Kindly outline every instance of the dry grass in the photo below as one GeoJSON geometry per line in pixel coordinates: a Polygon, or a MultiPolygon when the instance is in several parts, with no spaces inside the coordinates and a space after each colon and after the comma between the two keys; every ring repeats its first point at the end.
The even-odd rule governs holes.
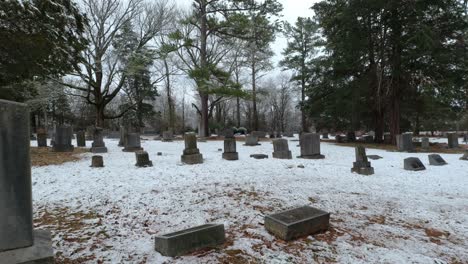
{"type": "Polygon", "coordinates": [[[30,148],[31,158],[31,162],[32,166],[40,166],[55,165],[59,165],[67,162],[76,161],[82,158],[78,155],[90,151],[86,148],[75,148],[73,152],[52,152],[50,147],[44,148],[32,147],[30,148]]]}

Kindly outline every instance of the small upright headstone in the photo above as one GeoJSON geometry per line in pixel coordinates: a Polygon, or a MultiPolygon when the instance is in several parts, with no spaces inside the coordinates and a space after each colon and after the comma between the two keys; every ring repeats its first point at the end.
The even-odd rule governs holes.
{"type": "Polygon", "coordinates": [[[195,133],[186,133],[184,137],[185,144],[185,148],[183,151],[183,155],[181,156],[181,160],[183,163],[190,164],[199,164],[203,163],[203,157],[198,148],[197,147],[197,138],[195,133]]]}
{"type": "Polygon", "coordinates": [[[222,154],[222,158],[226,160],[239,160],[238,153],[236,150],[236,141],[234,137],[225,137],[224,142],[224,151],[222,154]]]}
{"type": "Polygon", "coordinates": [[[123,151],[126,152],[133,152],[141,150],[143,150],[142,146],[141,148],[141,143],[140,134],[138,133],[128,133],[125,138],[124,141],[124,147],[123,151]]]}
{"type": "Polygon", "coordinates": [[[355,172],[362,175],[370,175],[374,174],[374,169],[375,168],[371,167],[371,164],[368,160],[365,149],[363,146],[356,146],[355,149],[356,162],[353,162],[353,168],[351,168],[351,172],[355,172]]]}
{"type": "Polygon", "coordinates": [[[248,146],[256,146],[261,145],[258,142],[258,137],[254,135],[247,135],[245,138],[245,144],[243,145],[248,146]]]}
{"type": "Polygon", "coordinates": [[[428,150],[430,146],[429,142],[429,138],[425,137],[424,136],[421,140],[421,148],[424,150],[428,150]]]}
{"type": "Polygon", "coordinates": [[[412,139],[412,133],[405,133],[397,135],[396,134],[396,139],[397,147],[398,151],[407,152],[412,152],[414,149],[412,139]]]}
{"type": "Polygon", "coordinates": [[[37,131],[37,141],[38,147],[47,147],[47,131],[43,128],[39,128],[37,131]]]}
{"type": "Polygon", "coordinates": [[[460,159],[461,160],[463,160],[468,161],[468,150],[465,150],[464,154],[463,155],[460,159]]]}
{"type": "Polygon", "coordinates": [[[149,160],[149,156],[148,152],[144,151],[137,151],[135,152],[136,158],[136,162],[135,166],[140,167],[152,167],[153,165],[152,161],[149,160]]]}
{"type": "Polygon", "coordinates": [[[413,157],[408,158],[404,159],[404,168],[405,170],[416,171],[424,170],[426,169],[425,167],[419,158],[413,157]]]}
{"type": "Polygon", "coordinates": [[[274,141],[273,139],[273,144],[274,150],[273,155],[272,153],[273,158],[282,159],[292,159],[292,154],[288,146],[288,140],[284,139],[275,139],[274,141]]]}
{"type": "Polygon", "coordinates": [[[322,138],[325,139],[329,139],[329,134],[327,133],[322,133],[322,138]]]}
{"type": "Polygon", "coordinates": [[[347,138],[344,136],[339,134],[335,136],[335,139],[337,143],[343,143],[347,142],[347,138]]]}
{"type": "Polygon", "coordinates": [[[315,133],[305,133],[301,135],[300,143],[301,153],[301,155],[297,158],[312,159],[322,159],[326,157],[320,153],[320,135],[315,133]]]}
{"type": "Polygon", "coordinates": [[[100,167],[104,167],[103,156],[98,155],[94,155],[93,157],[92,155],[92,162],[91,167],[99,168],[100,167]]]}
{"type": "Polygon", "coordinates": [[[384,133],[383,138],[384,136],[384,144],[392,144],[392,140],[391,135],[390,133],[384,133]]]}
{"type": "Polygon", "coordinates": [[[164,142],[172,142],[173,140],[173,135],[172,131],[163,131],[163,135],[162,140],[164,142]]]}
{"type": "Polygon", "coordinates": [[[86,142],[85,131],[79,131],[76,133],[77,145],[79,147],[86,147],[86,142]]]}
{"type": "Polygon", "coordinates": [[[107,152],[107,148],[105,145],[103,138],[102,132],[102,128],[96,127],[94,131],[94,139],[92,145],[91,152],[94,153],[105,153],[107,152]]]}
{"type": "Polygon", "coordinates": [[[54,142],[52,149],[52,151],[57,152],[73,152],[74,148],[72,144],[72,128],[68,126],[57,126],[55,131],[54,142]]]}
{"type": "Polygon", "coordinates": [[[448,144],[448,148],[458,148],[459,146],[458,138],[458,134],[456,133],[447,133],[448,144]]]}
{"type": "Polygon", "coordinates": [[[447,162],[438,154],[430,154],[429,156],[428,154],[429,164],[435,166],[440,166],[447,165],[447,162]]]}

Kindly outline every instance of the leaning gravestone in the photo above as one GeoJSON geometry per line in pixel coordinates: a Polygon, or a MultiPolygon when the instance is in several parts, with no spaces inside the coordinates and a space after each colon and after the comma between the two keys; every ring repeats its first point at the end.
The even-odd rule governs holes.
{"type": "Polygon", "coordinates": [[[447,162],[438,154],[430,154],[429,156],[428,154],[429,164],[435,166],[440,166],[447,165],[447,162]]]}
{"type": "Polygon", "coordinates": [[[239,160],[238,153],[236,150],[236,139],[233,137],[225,137],[224,142],[224,151],[222,154],[222,158],[226,160],[239,160]]]}
{"type": "Polygon", "coordinates": [[[197,138],[195,133],[186,133],[184,137],[185,145],[185,149],[183,150],[183,154],[181,157],[181,161],[184,163],[192,165],[193,164],[199,164],[203,163],[203,157],[198,148],[197,147],[197,138]]]}
{"type": "Polygon", "coordinates": [[[73,152],[74,148],[72,144],[72,128],[68,126],[57,126],[56,129],[54,139],[54,143],[52,149],[52,151],[57,152],[73,152]]]}
{"type": "Polygon", "coordinates": [[[104,167],[103,156],[98,155],[94,155],[93,157],[92,155],[92,163],[90,167],[96,167],[94,168],[104,167]]]}
{"type": "Polygon", "coordinates": [[[459,146],[458,138],[458,134],[456,133],[447,133],[448,143],[448,148],[458,148],[459,146]]]}
{"type": "Polygon", "coordinates": [[[424,170],[426,169],[425,167],[419,158],[413,157],[408,158],[404,159],[404,168],[405,170],[416,171],[424,170]]]}
{"type": "Polygon", "coordinates": [[[421,148],[424,150],[428,150],[430,146],[429,142],[429,138],[425,137],[424,136],[421,140],[421,148]]]}
{"type": "Polygon", "coordinates": [[[301,155],[297,157],[299,158],[310,159],[322,159],[326,157],[320,153],[320,135],[315,133],[305,133],[301,135],[300,142],[301,155]]]}
{"type": "Polygon", "coordinates": [[[222,245],[225,241],[225,232],[223,224],[207,224],[195,227],[176,232],[155,237],[155,250],[165,256],[175,257],[201,249],[206,248],[210,248],[222,245]]]}
{"type": "Polygon", "coordinates": [[[274,150],[273,155],[272,153],[273,158],[282,159],[292,159],[292,154],[288,146],[288,141],[285,139],[275,139],[274,141],[273,139],[273,144],[274,150]]]}
{"type": "Polygon", "coordinates": [[[102,128],[98,127],[96,127],[94,131],[94,140],[92,144],[91,152],[94,153],[107,153],[107,148],[105,145],[104,140],[103,142],[102,128]]]}
{"type": "Polygon", "coordinates": [[[461,160],[463,160],[468,161],[468,150],[465,150],[464,154],[463,155],[460,159],[461,160]]]}
{"type": "Polygon", "coordinates": [[[47,133],[45,129],[43,128],[39,128],[37,131],[37,141],[38,147],[47,147],[47,133]]]}
{"type": "Polygon", "coordinates": [[[362,175],[370,175],[374,174],[374,169],[375,168],[371,167],[371,164],[368,160],[365,149],[363,146],[356,146],[355,149],[356,162],[353,162],[353,168],[351,168],[351,172],[355,172],[362,175]]]}
{"type": "Polygon", "coordinates": [[[141,148],[141,143],[140,134],[138,133],[127,133],[124,139],[124,147],[123,151],[126,152],[133,152],[143,150],[142,146],[141,148]]]}
{"type": "Polygon", "coordinates": [[[398,151],[405,152],[412,152],[414,149],[412,139],[412,133],[405,133],[397,135],[396,134],[396,139],[397,147],[398,151]]]}
{"type": "Polygon", "coordinates": [[[162,143],[163,142],[172,142],[173,140],[173,135],[172,131],[163,131],[162,143]]]}
{"type": "Polygon", "coordinates": [[[77,143],[77,147],[86,147],[86,142],[85,131],[78,131],[76,134],[77,143]]]}
{"type": "Polygon", "coordinates": [[[330,213],[308,206],[305,206],[270,215],[265,216],[264,225],[268,232],[269,232],[281,239],[287,241],[297,238],[306,236],[327,230],[329,226],[330,213]]]}
{"type": "Polygon", "coordinates": [[[153,165],[152,161],[149,160],[149,156],[148,152],[144,151],[137,151],[135,152],[136,158],[136,162],[135,166],[140,167],[152,167],[153,165]]]}
{"type": "Polygon", "coordinates": [[[245,138],[245,144],[243,145],[248,146],[256,146],[261,145],[258,142],[258,137],[254,135],[247,135],[245,138]]]}
{"type": "Polygon", "coordinates": [[[25,104],[2,100],[0,100],[0,263],[54,263],[54,257],[50,232],[43,230],[37,230],[33,231],[31,167],[30,158],[30,141],[29,122],[30,118],[28,108],[25,104]]]}

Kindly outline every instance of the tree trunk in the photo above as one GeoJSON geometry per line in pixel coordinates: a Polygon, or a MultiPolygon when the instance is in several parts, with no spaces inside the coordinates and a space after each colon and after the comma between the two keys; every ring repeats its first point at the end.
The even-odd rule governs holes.
{"type": "Polygon", "coordinates": [[[259,127],[258,124],[259,123],[257,110],[256,93],[256,67],[255,60],[253,57],[251,66],[252,68],[252,88],[253,112],[253,129],[254,131],[258,131],[259,127]]]}
{"type": "MultiPolygon", "coordinates": [[[[207,70],[207,64],[208,66],[207,57],[207,35],[208,31],[207,24],[207,13],[206,8],[207,4],[206,0],[200,0],[200,61],[200,66],[203,71],[207,70]]],[[[209,109],[208,100],[209,95],[202,91],[203,87],[199,87],[199,93],[201,101],[201,113],[200,128],[199,135],[206,137],[210,135],[208,129],[209,125],[208,114],[209,109]]],[[[206,76],[201,77],[205,78],[206,76]]]]}
{"type": "Polygon", "coordinates": [[[169,69],[168,64],[166,58],[162,61],[164,61],[166,82],[166,89],[168,104],[169,113],[168,116],[168,130],[174,131],[174,121],[175,123],[174,116],[174,108],[171,95],[170,78],[169,69]]]}

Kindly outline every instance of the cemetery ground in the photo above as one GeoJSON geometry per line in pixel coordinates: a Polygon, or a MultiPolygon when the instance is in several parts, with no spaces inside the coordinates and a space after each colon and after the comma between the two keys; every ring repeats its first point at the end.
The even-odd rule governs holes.
{"type": "MultiPolygon", "coordinates": [[[[302,263],[389,263],[465,263],[468,258],[468,162],[459,160],[460,154],[442,153],[442,157],[449,163],[445,166],[429,166],[427,153],[403,153],[377,149],[367,149],[367,154],[383,156],[378,160],[371,160],[376,173],[369,177],[349,172],[354,160],[354,148],[322,142],[321,151],[325,158],[321,160],[297,159],[299,152],[298,142],[289,140],[289,147],[293,155],[293,160],[272,159],[273,145],[268,141],[262,141],[260,146],[250,147],[237,143],[239,161],[226,161],[221,158],[222,141],[199,142],[198,147],[204,158],[204,163],[197,165],[182,165],[180,159],[184,145],[183,141],[165,142],[149,140],[142,141],[142,146],[149,154],[154,166],[146,168],[135,168],[135,154],[122,152],[117,140],[105,139],[109,152],[103,154],[105,168],[90,168],[92,153],[79,154],[69,162],[48,165],[33,163],[32,173],[35,228],[52,230],[53,244],[57,263],[302,263]],[[331,213],[330,228],[327,232],[288,242],[278,240],[264,229],[262,216],[302,205],[309,205],[331,213]],[[200,251],[178,258],[164,257],[154,250],[154,236],[203,224],[211,222],[224,224],[226,229],[226,243],[220,248],[200,251]],[[419,157],[426,166],[426,171],[412,172],[403,170],[403,158],[419,157]],[[256,154],[268,154],[269,159],[255,160],[248,156],[256,154]]],[[[32,160],[36,155],[33,147],[32,160]]]]}

